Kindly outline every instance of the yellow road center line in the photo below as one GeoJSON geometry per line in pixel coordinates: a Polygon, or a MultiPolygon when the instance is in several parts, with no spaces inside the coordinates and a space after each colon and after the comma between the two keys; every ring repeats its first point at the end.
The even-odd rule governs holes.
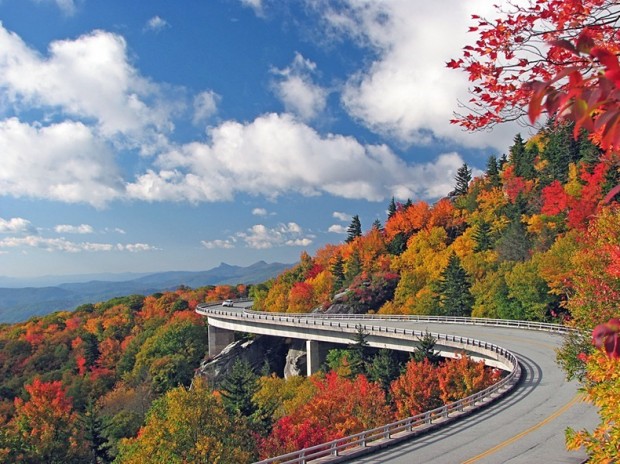
{"type": "Polygon", "coordinates": [[[536,430],[555,419],[565,412],[578,402],[581,401],[582,395],[578,393],[571,401],[537,424],[510,438],[490,449],[462,463],[463,464],[470,464],[490,455],[511,444],[517,441],[526,435],[536,430]]]}

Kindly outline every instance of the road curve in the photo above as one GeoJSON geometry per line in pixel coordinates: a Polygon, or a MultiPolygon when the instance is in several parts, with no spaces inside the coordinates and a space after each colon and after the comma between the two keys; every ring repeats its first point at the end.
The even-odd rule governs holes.
{"type": "Polygon", "coordinates": [[[563,371],[555,364],[555,348],[561,344],[562,336],[546,332],[511,328],[430,322],[359,320],[360,324],[377,325],[418,330],[468,337],[496,344],[513,352],[520,360],[523,372],[522,381],[509,396],[481,411],[412,440],[363,457],[357,457],[353,462],[373,464],[386,463],[400,464],[423,463],[490,463],[530,464],[535,463],[583,463],[587,457],[584,452],[567,452],[564,445],[564,431],[566,427],[593,429],[597,425],[598,419],[595,409],[581,400],[576,382],[565,382],[563,371]]]}
{"type": "Polygon", "coordinates": [[[564,448],[564,431],[566,427],[593,429],[599,423],[596,411],[592,406],[582,401],[576,382],[565,382],[563,371],[556,365],[554,349],[562,343],[561,335],[538,331],[482,326],[470,326],[419,322],[415,323],[395,323],[400,327],[472,337],[497,344],[513,352],[521,361],[523,372],[523,380],[508,397],[475,414],[409,442],[357,459],[359,463],[376,463],[409,464],[413,462],[442,464],[446,463],[489,464],[505,463],[518,464],[545,463],[583,463],[587,457],[584,451],[570,452],[564,448]]]}

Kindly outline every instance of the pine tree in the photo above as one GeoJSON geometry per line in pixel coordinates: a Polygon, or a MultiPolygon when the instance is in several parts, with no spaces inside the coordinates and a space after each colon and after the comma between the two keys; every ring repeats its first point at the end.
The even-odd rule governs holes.
{"type": "Polygon", "coordinates": [[[89,444],[90,452],[91,453],[90,460],[93,464],[103,464],[112,462],[112,458],[109,451],[111,445],[105,435],[106,427],[103,419],[98,412],[94,402],[91,401],[87,403],[86,408],[80,419],[84,432],[84,437],[89,444]]]}
{"type": "Polygon", "coordinates": [[[439,293],[439,310],[441,315],[450,316],[470,316],[474,300],[470,292],[470,283],[468,274],[462,266],[459,258],[453,253],[450,257],[447,267],[443,270],[438,287],[439,293]]]}
{"type": "Polygon", "coordinates": [[[364,329],[362,325],[357,325],[353,344],[349,345],[348,349],[349,353],[348,357],[351,373],[351,377],[355,377],[360,374],[367,374],[367,367],[369,360],[369,346],[367,341],[368,333],[364,329]]]}
{"type": "Polygon", "coordinates": [[[368,376],[371,381],[379,383],[384,391],[387,393],[390,391],[390,386],[393,381],[400,376],[400,365],[393,355],[392,350],[385,349],[381,349],[373,358],[368,367],[368,376]]]}
{"type": "Polygon", "coordinates": [[[383,227],[379,219],[375,219],[375,220],[372,225],[372,228],[380,232],[383,231],[383,227]]]}
{"type": "Polygon", "coordinates": [[[397,209],[397,208],[394,197],[392,197],[390,203],[388,207],[388,219],[390,218],[396,213],[397,209]]]}
{"type": "Polygon", "coordinates": [[[493,245],[491,225],[485,221],[481,221],[476,228],[473,234],[473,238],[476,243],[474,249],[475,252],[480,252],[485,251],[491,249],[493,245]]]}
{"type": "Polygon", "coordinates": [[[514,144],[510,148],[510,161],[514,167],[515,175],[521,177],[528,179],[532,179],[537,175],[534,166],[534,160],[537,153],[535,151],[528,149],[520,134],[517,134],[513,140],[514,144]]]}
{"type": "Polygon", "coordinates": [[[426,331],[422,337],[418,337],[418,341],[419,345],[415,349],[411,357],[417,362],[423,362],[424,359],[426,359],[433,364],[438,364],[442,358],[434,349],[436,342],[436,338],[432,336],[430,332],[426,331]]]}
{"type": "Polygon", "coordinates": [[[334,280],[334,289],[339,290],[343,288],[345,280],[344,263],[342,256],[338,254],[333,262],[330,270],[334,280]]]}
{"type": "Polygon", "coordinates": [[[258,388],[258,377],[254,372],[248,361],[237,358],[228,374],[221,383],[220,390],[224,405],[231,414],[239,414],[242,416],[249,417],[257,409],[252,400],[252,398],[258,388]]]}
{"type": "Polygon", "coordinates": [[[361,224],[360,220],[358,215],[354,215],[351,223],[347,230],[348,237],[347,235],[346,244],[351,242],[362,235],[361,224]]]}
{"type": "Polygon", "coordinates": [[[488,159],[486,169],[486,176],[490,183],[492,187],[499,187],[501,183],[499,172],[499,167],[497,159],[495,156],[491,155],[488,159]]]}
{"type": "Polygon", "coordinates": [[[345,286],[350,284],[362,271],[362,267],[359,252],[356,248],[346,262],[345,279],[345,286]]]}
{"type": "Polygon", "coordinates": [[[472,171],[465,162],[457,171],[455,178],[456,183],[453,191],[448,194],[449,198],[454,198],[466,195],[468,191],[469,187],[469,183],[472,178],[472,171]]]}

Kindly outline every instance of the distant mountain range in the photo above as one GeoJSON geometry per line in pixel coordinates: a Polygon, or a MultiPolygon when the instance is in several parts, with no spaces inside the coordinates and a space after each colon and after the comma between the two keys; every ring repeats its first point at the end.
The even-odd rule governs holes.
{"type": "Polygon", "coordinates": [[[30,286],[24,286],[25,281],[0,277],[0,285],[12,284],[10,287],[0,288],[0,322],[16,322],[23,321],[33,316],[46,314],[60,310],[71,310],[82,304],[105,301],[115,297],[136,294],[148,295],[157,292],[177,289],[181,284],[193,288],[210,285],[257,284],[273,278],[293,265],[260,261],[252,265],[245,267],[230,265],[224,263],[210,270],[193,272],[187,271],[174,271],[149,274],[106,274],[83,276],[71,276],[70,282],[60,283],[56,277],[44,277],[36,279],[29,279],[30,286]]]}

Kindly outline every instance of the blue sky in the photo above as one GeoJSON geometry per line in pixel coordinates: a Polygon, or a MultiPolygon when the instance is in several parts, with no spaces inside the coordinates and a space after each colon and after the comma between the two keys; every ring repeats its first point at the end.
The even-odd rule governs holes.
{"type": "Polygon", "coordinates": [[[377,219],[384,222],[390,198],[435,201],[451,189],[456,170],[465,162],[482,170],[489,155],[505,152],[518,128],[509,126],[471,135],[448,123],[459,102],[468,100],[466,75],[444,67],[472,37],[466,33],[471,13],[492,14],[491,1],[413,2],[409,0],[205,0],[129,2],[122,0],[0,0],[0,275],[15,277],[110,272],[151,272],[167,270],[203,270],[225,263],[247,266],[259,260],[293,263],[304,250],[312,253],[327,243],[342,242],[353,215],[358,214],[365,230],[377,219]]]}

